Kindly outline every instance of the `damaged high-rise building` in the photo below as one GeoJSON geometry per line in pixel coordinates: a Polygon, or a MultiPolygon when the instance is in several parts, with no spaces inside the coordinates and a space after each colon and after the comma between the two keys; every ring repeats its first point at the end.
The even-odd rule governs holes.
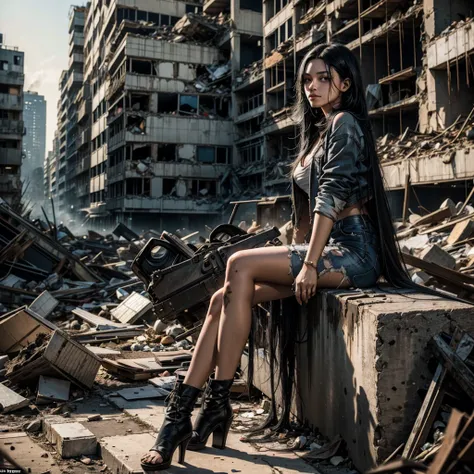
{"type": "Polygon", "coordinates": [[[360,60],[373,129],[378,142],[387,187],[395,215],[401,215],[405,195],[405,204],[431,208],[438,206],[443,198],[463,199],[474,175],[474,147],[459,142],[472,127],[472,109],[474,101],[474,79],[471,59],[474,52],[474,4],[468,0],[321,0],[268,0],[263,3],[264,60],[245,68],[233,87],[240,113],[236,120],[238,160],[242,165],[237,171],[240,179],[264,195],[288,193],[288,164],[295,156],[297,131],[291,117],[291,109],[295,99],[295,78],[298,64],[311,47],[320,42],[338,42],[347,45],[360,60]],[[450,136],[444,133],[455,123],[464,127],[450,145],[441,140],[450,136]]]}
{"type": "MultiPolygon", "coordinates": [[[[70,56],[70,69],[62,75],[58,122],[57,185],[62,209],[73,209],[103,227],[122,222],[138,230],[154,225],[158,228],[197,227],[222,219],[231,200],[289,193],[287,174],[297,146],[297,128],[290,115],[295,98],[295,77],[299,62],[312,46],[324,41],[345,43],[361,61],[370,115],[394,212],[399,215],[409,184],[414,192],[405,200],[428,198],[435,183],[437,196],[463,197],[474,175],[469,145],[459,145],[471,127],[467,119],[473,104],[473,7],[468,0],[270,0],[266,1],[230,0],[183,1],[179,0],[94,0],[85,7],[83,33],[80,24],[70,27],[72,45],[83,46],[83,57],[70,56]],[[78,75],[83,60],[83,82],[69,95],[71,67],[78,75]],[[438,141],[451,137],[448,132],[464,126],[452,144],[438,141]],[[62,170],[68,161],[68,179],[62,170]]],[[[70,53],[82,54],[71,45],[70,53]]]]}
{"type": "Polygon", "coordinates": [[[0,33],[0,197],[14,207],[19,208],[22,190],[21,173],[22,157],[23,153],[22,146],[22,141],[25,131],[23,119],[24,91],[24,53],[19,51],[17,47],[10,47],[2,44],[2,36],[0,33]]]}

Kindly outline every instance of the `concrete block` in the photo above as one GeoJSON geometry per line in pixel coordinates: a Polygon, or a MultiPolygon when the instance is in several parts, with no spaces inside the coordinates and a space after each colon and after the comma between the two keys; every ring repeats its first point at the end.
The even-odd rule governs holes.
{"type": "Polygon", "coordinates": [[[40,376],[38,389],[37,396],[37,403],[47,403],[52,400],[53,401],[65,401],[69,400],[70,385],[71,385],[69,381],[59,379],[52,377],[44,376],[40,376]]]}
{"type": "Polygon", "coordinates": [[[111,312],[112,316],[117,320],[125,324],[131,324],[150,313],[153,306],[150,300],[136,292],[134,292],[115,308],[111,312]]]}
{"type": "MultiPolygon", "coordinates": [[[[331,437],[340,434],[345,439],[350,457],[359,471],[363,472],[386,459],[400,444],[407,441],[422,402],[417,391],[425,388],[433,376],[428,367],[428,362],[432,356],[427,343],[433,336],[456,325],[469,332],[474,330],[471,305],[422,294],[410,294],[390,288],[390,293],[377,292],[371,297],[342,291],[328,290],[318,292],[318,297],[310,301],[306,318],[313,318],[312,344],[312,359],[309,365],[307,343],[297,345],[298,391],[301,401],[294,409],[300,418],[319,428],[324,435],[331,437]]],[[[256,386],[269,396],[269,374],[264,367],[259,370],[256,386]]],[[[265,360],[256,354],[260,364],[265,360]]],[[[301,333],[307,329],[303,323],[301,333]]]]}
{"type": "Polygon", "coordinates": [[[419,258],[425,261],[439,265],[450,269],[454,269],[456,265],[456,259],[447,252],[437,245],[435,244],[426,248],[419,254],[419,258]]]}
{"type": "Polygon", "coordinates": [[[451,245],[468,238],[471,237],[474,232],[474,221],[470,219],[465,221],[457,223],[454,227],[447,239],[447,243],[451,245]]]}
{"type": "Polygon", "coordinates": [[[75,422],[71,423],[52,424],[50,427],[51,442],[55,445],[58,452],[63,458],[79,457],[82,455],[92,455],[96,454],[97,448],[97,440],[93,433],[83,426],[81,423],[75,422]]]}
{"type": "Polygon", "coordinates": [[[53,457],[52,454],[42,449],[40,445],[30,438],[27,433],[23,433],[17,432],[0,433],[0,453],[8,453],[8,457],[13,464],[8,465],[8,461],[2,455],[2,472],[20,472],[14,466],[21,466],[21,472],[38,473],[60,474],[66,472],[58,466],[53,457]]]}
{"type": "Polygon", "coordinates": [[[7,413],[23,408],[29,404],[29,400],[18,394],[4,385],[0,383],[0,404],[3,409],[3,413],[7,413]]]}
{"type": "MultiPolygon", "coordinates": [[[[231,431],[228,437],[226,450],[219,450],[209,447],[204,451],[187,451],[185,461],[186,471],[194,474],[205,473],[225,473],[238,472],[248,474],[271,474],[277,472],[288,474],[307,473],[307,474],[319,472],[297,457],[295,453],[270,450],[259,452],[259,448],[239,441],[240,435],[231,431]]],[[[103,461],[114,474],[137,474],[143,472],[140,465],[140,458],[155,443],[155,435],[147,433],[116,436],[103,438],[101,442],[101,452],[103,461]]],[[[176,472],[178,449],[174,455],[174,459],[171,469],[162,472],[176,472]]]]}
{"type": "Polygon", "coordinates": [[[29,309],[44,318],[49,319],[54,310],[58,305],[59,301],[54,298],[49,292],[45,290],[37,297],[29,307],[29,309]]]}

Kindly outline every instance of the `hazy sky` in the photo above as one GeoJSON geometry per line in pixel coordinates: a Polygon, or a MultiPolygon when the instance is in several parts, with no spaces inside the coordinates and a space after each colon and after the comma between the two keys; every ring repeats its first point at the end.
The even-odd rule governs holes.
{"type": "MultiPolygon", "coordinates": [[[[11,46],[18,46],[25,54],[25,90],[31,89],[46,97],[47,105],[47,133],[46,152],[52,149],[52,141],[56,127],[56,108],[59,97],[58,82],[62,70],[68,68],[68,30],[69,12],[71,4],[68,0],[0,0],[0,31],[4,37],[4,44],[11,46]]],[[[78,0],[76,5],[85,5],[84,1],[78,0]]]]}

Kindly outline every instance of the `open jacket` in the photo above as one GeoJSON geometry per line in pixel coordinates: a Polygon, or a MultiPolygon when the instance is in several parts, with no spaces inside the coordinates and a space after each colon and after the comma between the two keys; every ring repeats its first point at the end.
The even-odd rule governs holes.
{"type": "Polygon", "coordinates": [[[298,228],[305,210],[304,206],[308,206],[310,231],[311,234],[314,213],[318,213],[336,221],[338,215],[342,210],[355,204],[360,201],[368,200],[372,193],[369,183],[369,162],[368,155],[363,134],[357,118],[349,112],[345,111],[337,120],[332,120],[324,142],[324,149],[318,148],[311,157],[310,172],[310,190],[309,199],[305,192],[300,189],[292,176],[292,221],[294,229],[298,228]]]}

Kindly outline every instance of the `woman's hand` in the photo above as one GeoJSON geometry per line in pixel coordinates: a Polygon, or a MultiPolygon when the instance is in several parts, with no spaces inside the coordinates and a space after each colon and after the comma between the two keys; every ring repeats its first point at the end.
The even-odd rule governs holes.
{"type": "Polygon", "coordinates": [[[295,295],[298,302],[301,305],[308,302],[310,298],[314,296],[316,292],[317,286],[317,272],[315,268],[311,266],[304,264],[300,272],[295,280],[295,295]]]}

